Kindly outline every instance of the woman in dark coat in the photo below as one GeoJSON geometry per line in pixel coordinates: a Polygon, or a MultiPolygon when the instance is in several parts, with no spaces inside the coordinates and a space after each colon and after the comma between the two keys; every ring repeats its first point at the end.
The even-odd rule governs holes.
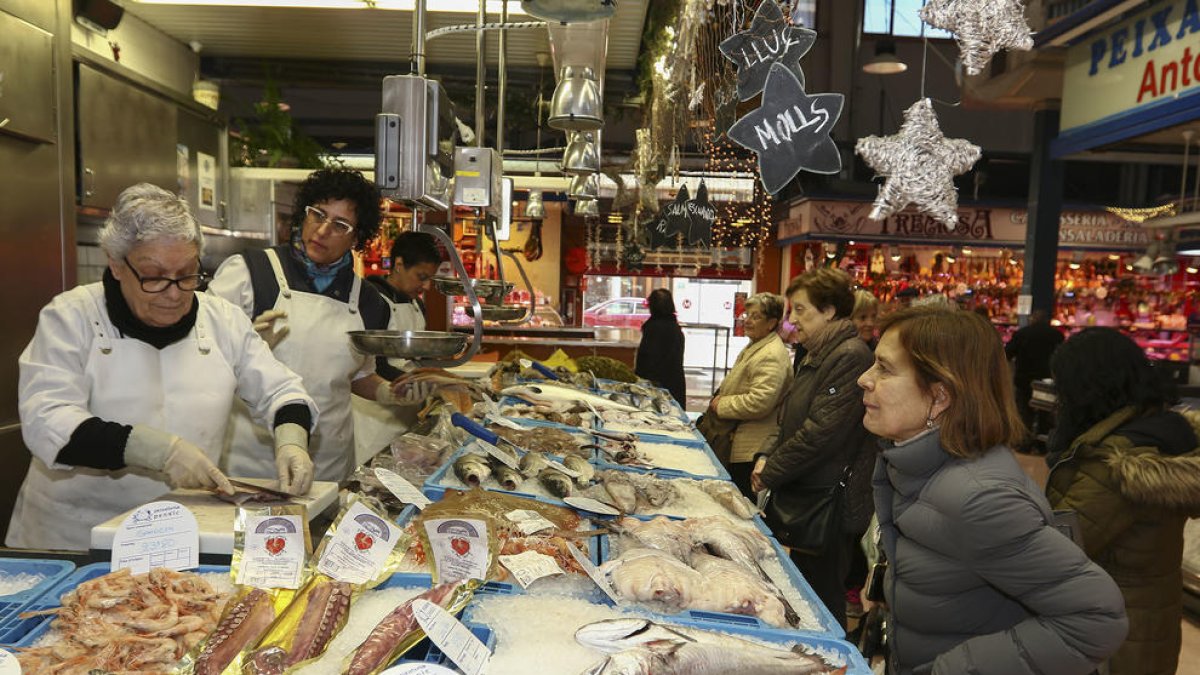
{"type": "Polygon", "coordinates": [[[678,403],[686,409],[686,387],[683,369],[684,336],[676,318],[675,306],[670,290],[658,289],[651,292],[647,300],[651,316],[642,326],[642,338],[637,352],[635,374],[668,390],[678,403]]]}
{"type": "Polygon", "coordinates": [[[1183,528],[1188,517],[1200,515],[1200,456],[1196,432],[1200,417],[1166,409],[1174,397],[1139,347],[1129,338],[1110,328],[1092,328],[1078,333],[1057,350],[1051,363],[1059,401],[1059,426],[1050,445],[1052,467],[1046,491],[1053,508],[1075,511],[1085,552],[1114,578],[1123,594],[1130,627],[1128,637],[1108,664],[1112,675],[1174,675],[1181,646],[1183,528]]]}

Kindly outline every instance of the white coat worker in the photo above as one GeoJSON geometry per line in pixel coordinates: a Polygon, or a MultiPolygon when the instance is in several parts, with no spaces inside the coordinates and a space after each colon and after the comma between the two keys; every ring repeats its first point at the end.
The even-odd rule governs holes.
{"type": "MultiPolygon", "coordinates": [[[[293,209],[291,242],[258,251],[249,251],[229,258],[219,267],[208,290],[239,305],[281,361],[298,373],[322,412],[310,445],[318,480],[340,481],[348,477],[355,464],[351,393],[385,404],[398,404],[389,382],[401,373],[383,360],[361,355],[352,348],[347,332],[356,330],[397,328],[389,303],[354,271],[352,250],[361,250],[378,234],[381,218],[379,190],[356,170],[335,168],[315,170],[299,187],[293,209]]],[[[221,465],[231,474],[252,476],[269,475],[273,469],[260,450],[270,442],[266,429],[253,423],[245,410],[234,410],[228,452],[221,465]]]]}
{"type": "Polygon", "coordinates": [[[217,465],[231,406],[237,398],[274,429],[273,442],[259,450],[283,489],[296,495],[308,492],[314,472],[307,451],[309,431],[318,414],[299,377],[276,359],[241,311],[225,300],[199,293],[207,280],[200,267],[202,233],[186,202],[166,190],[144,183],[123,190],[99,237],[109,262],[102,282],[77,287],[57,296],[41,312],[34,337],[19,358],[19,410],[24,441],[34,457],[17,499],[5,542],[10,547],[79,550],[90,548],[90,528],[179,487],[234,491],[217,465]]]}
{"type": "Polygon", "coordinates": [[[420,294],[429,288],[431,279],[435,276],[443,258],[432,235],[422,232],[405,232],[398,235],[393,242],[390,252],[391,260],[391,269],[387,275],[367,278],[391,304],[396,317],[399,330],[408,331],[425,331],[426,322],[423,303],[420,294]]]}

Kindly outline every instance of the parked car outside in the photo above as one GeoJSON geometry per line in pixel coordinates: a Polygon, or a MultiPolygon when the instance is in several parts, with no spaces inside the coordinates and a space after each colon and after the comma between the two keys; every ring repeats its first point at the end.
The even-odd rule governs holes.
{"type": "Polygon", "coordinates": [[[627,327],[632,328],[640,328],[650,315],[648,307],[644,298],[637,298],[627,297],[611,299],[585,309],[583,319],[583,326],[627,327]]]}

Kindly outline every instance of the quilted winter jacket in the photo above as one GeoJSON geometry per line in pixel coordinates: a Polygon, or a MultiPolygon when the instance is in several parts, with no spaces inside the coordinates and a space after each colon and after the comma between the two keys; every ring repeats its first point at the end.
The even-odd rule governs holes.
{"type": "Polygon", "coordinates": [[[1123,600],[1114,581],[1054,526],[1051,510],[1039,487],[1022,471],[1008,447],[997,446],[970,460],[951,456],[940,446],[940,433],[935,429],[904,444],[884,448],[872,477],[883,546],[890,563],[883,585],[891,619],[891,671],[900,675],[933,673],[939,675],[1083,675],[1090,672],[1120,646],[1127,629],[1123,600]]]}
{"type": "Polygon", "coordinates": [[[774,333],[748,345],[738,356],[735,365],[721,385],[717,411],[719,418],[741,421],[734,433],[731,457],[732,463],[751,462],[767,438],[776,433],[778,425],[777,410],[791,380],[791,355],[778,334],[774,333]]]}
{"type": "Polygon", "coordinates": [[[778,490],[787,486],[809,487],[832,486],[839,480],[845,467],[865,445],[873,445],[872,437],[862,424],[865,411],[862,392],[856,381],[872,365],[874,358],[870,348],[858,336],[853,323],[846,321],[839,331],[819,350],[806,356],[800,365],[780,409],[778,438],[764,446],[767,459],[761,478],[767,487],[778,490]]]}
{"type": "Polygon", "coordinates": [[[1046,489],[1052,507],[1076,511],[1086,553],[1112,576],[1123,593],[1130,626],[1128,638],[1110,662],[1111,675],[1175,675],[1181,644],[1182,590],[1180,571],[1183,547],[1183,528],[1188,517],[1200,515],[1200,450],[1195,447],[1200,431],[1200,416],[1185,412],[1186,421],[1175,413],[1165,412],[1138,419],[1134,408],[1125,408],[1111,415],[1077,438],[1053,467],[1046,489]]]}

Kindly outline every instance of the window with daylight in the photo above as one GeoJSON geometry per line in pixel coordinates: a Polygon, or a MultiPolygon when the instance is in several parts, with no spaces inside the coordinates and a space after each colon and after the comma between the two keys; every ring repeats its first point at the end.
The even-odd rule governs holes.
{"type": "Polygon", "coordinates": [[[919,16],[919,12],[926,0],[864,0],[863,34],[877,34],[904,37],[927,37],[933,39],[950,39],[953,35],[947,31],[926,25],[919,16]]]}
{"type": "Polygon", "coordinates": [[[816,29],[816,12],[817,0],[793,0],[790,17],[791,23],[813,29],[816,29]]]}

